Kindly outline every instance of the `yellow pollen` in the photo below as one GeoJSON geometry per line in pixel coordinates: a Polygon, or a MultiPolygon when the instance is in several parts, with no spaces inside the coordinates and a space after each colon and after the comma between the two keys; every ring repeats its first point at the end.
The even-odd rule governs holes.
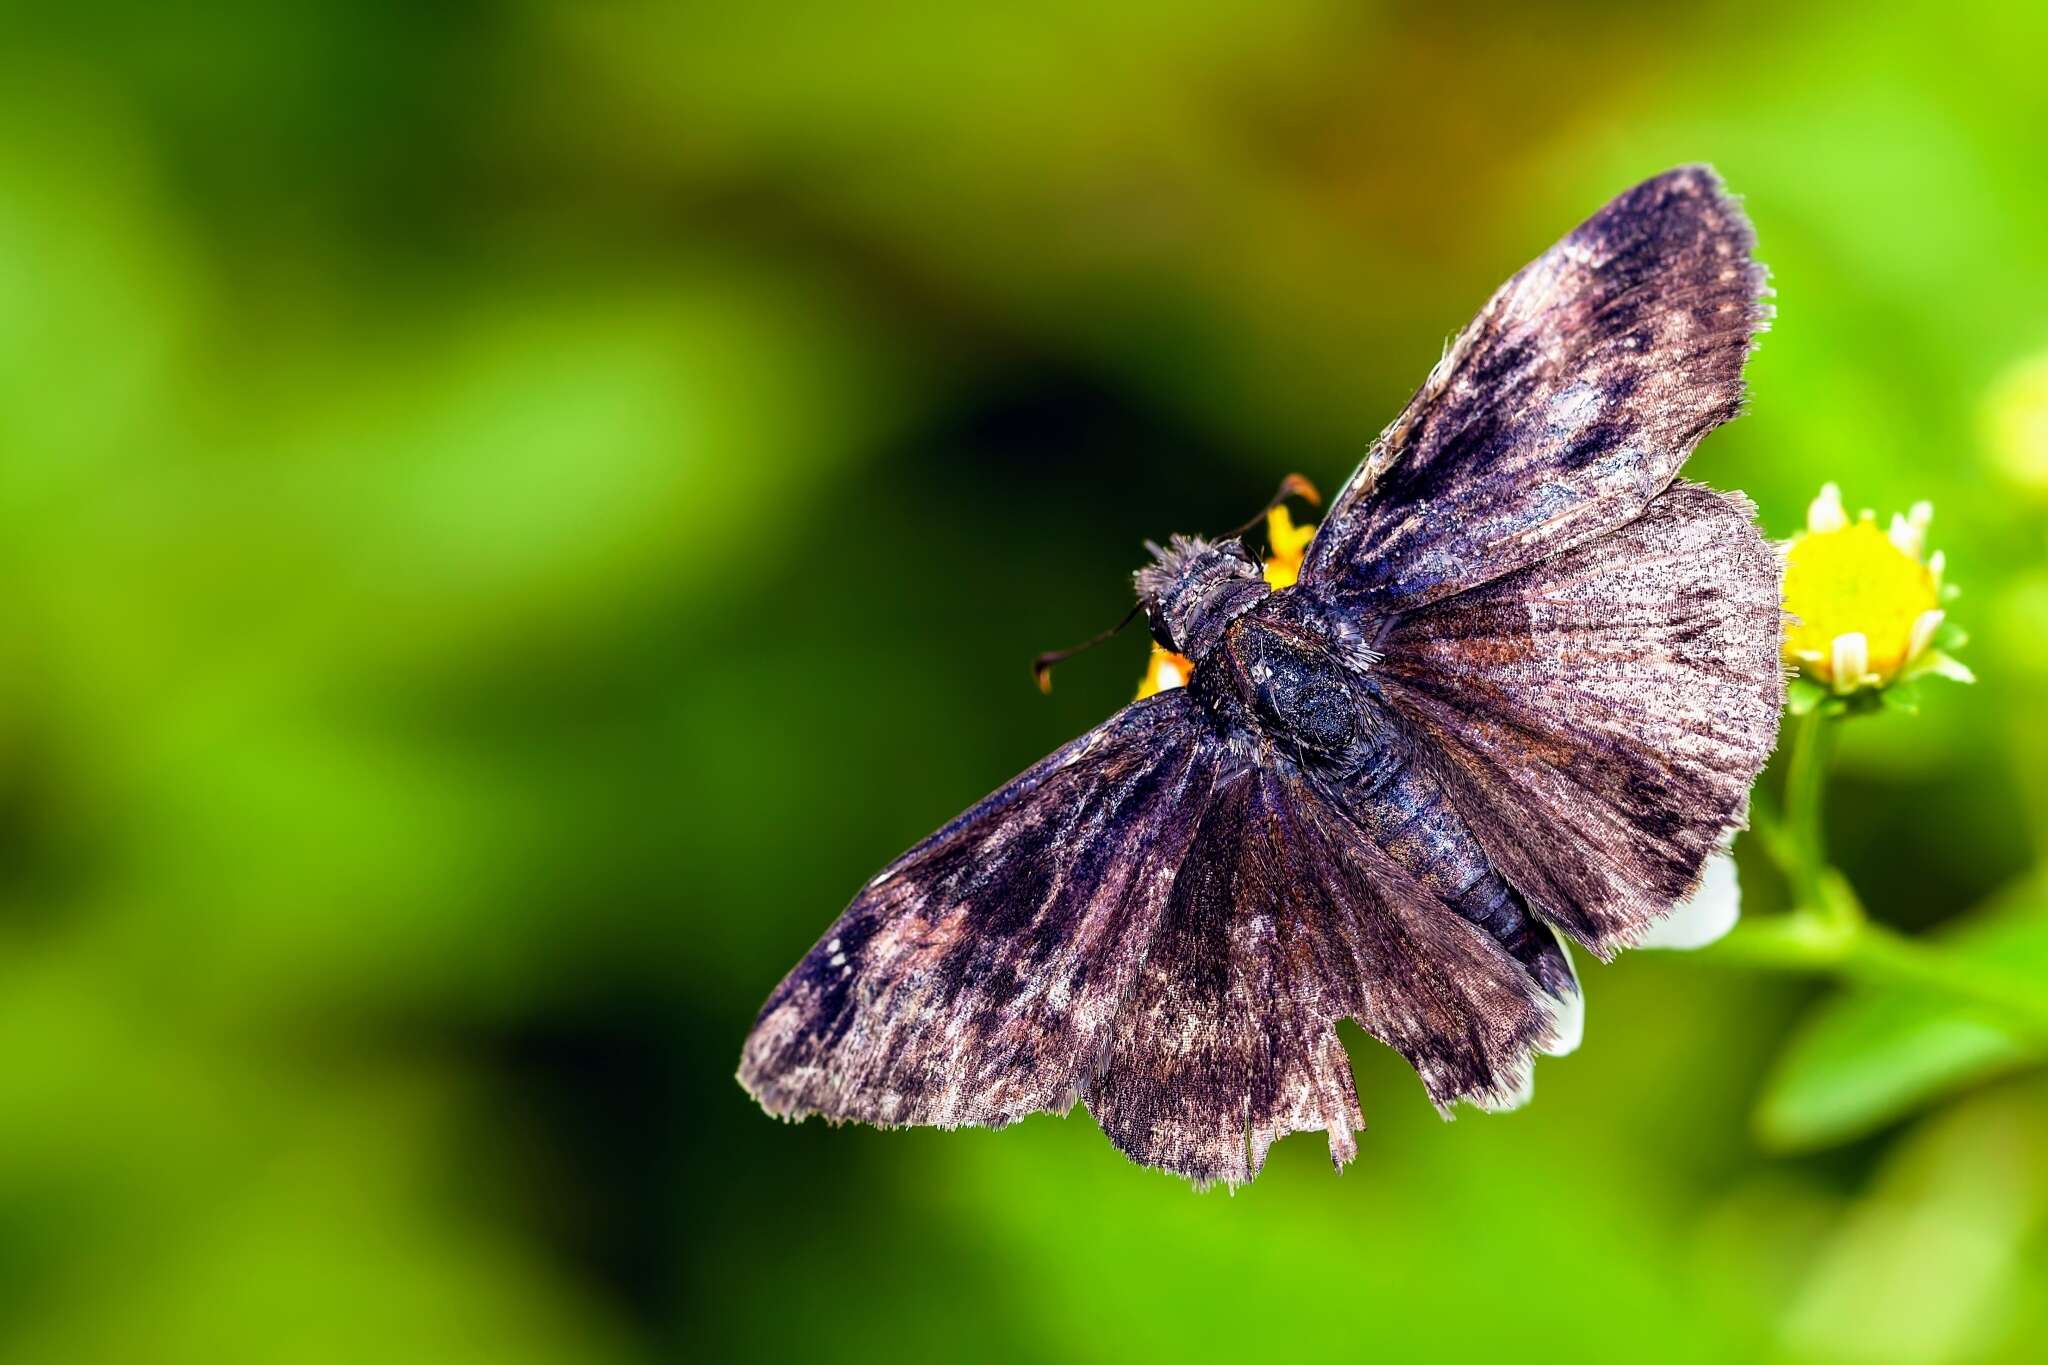
{"type": "MultiPolygon", "coordinates": [[[[1786,630],[1785,658],[1822,681],[1834,684],[1835,639],[1858,632],[1867,640],[1868,672],[1887,683],[1896,677],[1913,653],[1915,623],[1939,605],[1938,585],[1929,567],[1897,545],[1869,518],[1825,530],[1794,537],[1787,552],[1784,585],[1784,608],[1799,619],[1786,630]]],[[[1839,680],[1844,687],[1854,687],[1862,679],[1839,680]]]]}

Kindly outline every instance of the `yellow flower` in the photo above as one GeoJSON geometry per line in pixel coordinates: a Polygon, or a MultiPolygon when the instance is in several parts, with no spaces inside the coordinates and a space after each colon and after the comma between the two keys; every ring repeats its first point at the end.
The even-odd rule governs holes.
{"type": "Polygon", "coordinates": [[[1307,546],[1315,533],[1315,525],[1311,523],[1298,527],[1294,523],[1287,507],[1283,504],[1270,508],[1267,513],[1269,556],[1265,561],[1264,574],[1268,585],[1276,591],[1292,586],[1297,582],[1307,546]]]}
{"type": "Polygon", "coordinates": [[[1941,552],[1925,553],[1925,533],[1933,512],[1929,503],[1919,502],[1881,531],[1868,509],[1853,521],[1845,514],[1838,486],[1829,482],[1809,507],[1807,529],[1783,547],[1785,556],[1784,606],[1795,619],[1789,624],[1783,646],[1786,661],[1839,697],[1931,672],[1970,682],[1968,669],[1933,647],[1944,624],[1941,552]]]}
{"type": "MultiPolygon", "coordinates": [[[[1265,581],[1275,591],[1291,586],[1297,581],[1307,547],[1315,532],[1314,522],[1297,526],[1285,505],[1275,505],[1266,513],[1269,554],[1264,564],[1265,581]]],[[[1136,695],[1140,699],[1187,684],[1194,667],[1192,660],[1155,644],[1136,695]]]]}
{"type": "Polygon", "coordinates": [[[1191,660],[1154,643],[1146,671],[1136,695],[1139,700],[1162,691],[1184,686],[1192,672],[1193,665],[1191,660]]]}

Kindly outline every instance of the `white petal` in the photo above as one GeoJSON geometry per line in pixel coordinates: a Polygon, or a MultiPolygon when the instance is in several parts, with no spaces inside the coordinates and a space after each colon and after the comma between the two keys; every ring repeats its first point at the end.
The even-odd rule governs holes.
{"type": "Polygon", "coordinates": [[[1928,670],[1935,675],[1963,683],[1974,683],[1976,679],[1973,671],[1960,661],[1946,654],[1937,654],[1928,670]]]}
{"type": "Polygon", "coordinates": [[[1686,950],[1707,946],[1724,936],[1738,922],[1740,911],[1740,890],[1735,861],[1726,850],[1711,855],[1705,866],[1701,882],[1695,893],[1655,926],[1638,942],[1640,947],[1686,950]]]}
{"type": "MultiPolygon", "coordinates": [[[[1585,1007],[1582,987],[1565,941],[1552,930],[1571,973],[1574,988],[1561,999],[1547,999],[1555,1034],[1554,1043],[1538,1050],[1544,1056],[1563,1056],[1573,1052],[1583,1040],[1585,1007]]],[[[1472,1101],[1476,1107],[1488,1112],[1506,1112],[1524,1107],[1533,1098],[1535,1059],[1533,1055],[1525,1060],[1524,1069],[1505,1093],[1493,1098],[1472,1101]]]]}
{"type": "Polygon", "coordinates": [[[1941,589],[1945,566],[1945,553],[1940,550],[1936,550],[1927,558],[1926,566],[1938,593],[1941,589]]]}
{"type": "Polygon", "coordinates": [[[1898,514],[1894,514],[1886,535],[1891,543],[1903,553],[1917,560],[1921,558],[1924,550],[1924,523],[1917,524],[1898,514]]]}
{"type": "Polygon", "coordinates": [[[1908,654],[1908,660],[1919,657],[1931,644],[1933,637],[1945,618],[1945,613],[1937,608],[1922,613],[1916,618],[1911,633],[1908,654]]]}
{"type": "MultiPolygon", "coordinates": [[[[1566,1056],[1575,1051],[1583,1041],[1585,1021],[1584,989],[1573,966],[1574,989],[1553,1005],[1553,1019],[1557,1037],[1555,1043],[1541,1050],[1548,1056],[1566,1056]]],[[[1560,936],[1559,946],[1570,966],[1570,953],[1560,936]]]]}
{"type": "Polygon", "coordinates": [[[1475,1098],[1465,1101],[1473,1107],[1487,1113],[1509,1112],[1523,1107],[1529,1103],[1534,1093],[1534,1058],[1526,1058],[1521,1073],[1514,1078],[1510,1087],[1496,1096],[1475,1098]]]}
{"type": "Polygon", "coordinates": [[[1831,649],[1832,688],[1839,693],[1850,692],[1861,686],[1868,672],[1868,638],[1863,632],[1847,632],[1833,638],[1831,649]]]}
{"type": "Polygon", "coordinates": [[[1807,520],[1808,532],[1820,533],[1838,530],[1847,525],[1847,518],[1842,501],[1839,486],[1832,482],[1824,484],[1819,494],[1809,505],[1807,520]]]}

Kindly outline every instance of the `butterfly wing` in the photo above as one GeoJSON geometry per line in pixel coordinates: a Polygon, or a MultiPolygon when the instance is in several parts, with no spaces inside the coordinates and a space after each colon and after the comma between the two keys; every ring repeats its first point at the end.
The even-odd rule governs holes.
{"type": "Polygon", "coordinates": [[[1154,936],[1180,865],[1228,756],[1187,692],[1178,690],[1136,702],[972,808],[876,876],[770,996],[744,1049],[739,1080],[770,1112],[794,1119],[814,1114],[886,1125],[1003,1126],[1035,1111],[1069,1109],[1110,1045],[1109,1033],[1154,936]]]}
{"type": "Polygon", "coordinates": [[[1747,793],[1773,747],[1785,686],[1779,654],[1781,559],[1756,530],[1748,501],[1681,481],[1659,496],[1637,520],[1556,557],[1406,615],[1393,624],[1374,674],[1387,700],[1423,738],[1453,803],[1498,869],[1540,914],[1604,957],[1633,941],[1694,888],[1707,855],[1742,819],[1747,793]]]}
{"type": "Polygon", "coordinates": [[[1326,1129],[1335,1162],[1349,1161],[1363,1120],[1336,1021],[1348,1016],[1410,1059],[1439,1103],[1509,1101],[1526,1081],[1529,1050],[1553,1038],[1555,1005],[1520,963],[1387,857],[1343,802],[1284,761],[1224,744],[1185,688],[1145,699],[1035,767],[904,856],[870,883],[769,998],[743,1051],[740,1081],[773,1114],[892,1125],[999,1125],[1084,1100],[1110,1139],[1134,1160],[1205,1183],[1252,1180],[1272,1143],[1290,1131],[1326,1129]]]}
{"type": "Polygon", "coordinates": [[[976,806],[874,879],[769,999],[744,1050],[739,1079],[773,1113],[887,1124],[995,1125],[1084,1099],[1111,1140],[1135,1160],[1202,1181],[1248,1182],[1285,1132],[1323,1128],[1341,1166],[1363,1121],[1335,1023],[1350,1016],[1413,1063],[1436,1102],[1509,1103],[1526,1085],[1531,1051],[1557,1045],[1569,966],[1528,920],[1459,913],[1470,884],[1436,884],[1434,856],[1396,860],[1399,838],[1460,828],[1525,904],[1603,954],[1628,941],[1690,888],[1708,849],[1733,824],[1772,739],[1783,684],[1777,665],[1777,563],[1739,502],[1671,482],[1695,442],[1740,406],[1742,361],[1764,316],[1747,223],[1709,171],[1685,167],[1629,191],[1508,283],[1460,338],[1335,503],[1309,551],[1301,587],[1327,609],[1387,621],[1375,684],[1409,730],[1432,797],[1396,811],[1217,732],[1185,688],[1137,703],[976,806]]]}
{"type": "Polygon", "coordinates": [[[1224,776],[1201,817],[1100,1075],[1085,1092],[1090,1108],[1110,1140],[1134,1159],[1203,1182],[1243,1183],[1258,1175],[1272,1142],[1292,1131],[1324,1129],[1339,1167],[1356,1154],[1351,1133],[1364,1123],[1336,1023],[1348,1016],[1411,1062],[1439,1106],[1463,1099],[1491,1107],[1514,1102],[1525,1090],[1532,1051],[1557,1043],[1561,1006],[1497,943],[1391,860],[1338,794],[1284,761],[1269,757],[1256,766],[1224,776]]]}
{"type": "Polygon", "coordinates": [[[1699,439],[1741,407],[1743,362],[1765,320],[1763,269],[1752,260],[1752,228],[1712,171],[1696,166],[1672,170],[1624,193],[1504,284],[1463,332],[1338,496],[1307,552],[1300,580],[1325,598],[1382,617],[1427,604],[1540,561],[1632,520],[1669,484],[1699,439]]]}

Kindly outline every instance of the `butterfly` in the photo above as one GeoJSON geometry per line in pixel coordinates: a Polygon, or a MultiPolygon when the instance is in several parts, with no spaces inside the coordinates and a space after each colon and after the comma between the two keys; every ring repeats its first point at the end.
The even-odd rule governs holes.
{"type": "Polygon", "coordinates": [[[1340,1170],[1364,1121],[1337,1023],[1347,1017],[1410,1062],[1436,1106],[1508,1107],[1527,1091],[1534,1053],[1567,1050],[1579,989],[1565,941],[1605,959],[1635,942],[1696,888],[1706,861],[1744,821],[1747,793],[1773,747],[1782,702],[1780,558],[1758,532],[1747,500],[1675,478],[1701,437],[1742,408],[1744,363],[1769,315],[1750,224],[1710,168],[1688,165],[1630,188],[1514,276],[1485,304],[1333,500],[1292,586],[1274,591],[1241,541],[1174,537],[1134,579],[1154,640],[1193,662],[1185,685],[1136,701],[975,805],[876,875],[768,998],[744,1046],[739,1081],[772,1115],[884,1125],[991,1126],[1084,1103],[1110,1141],[1136,1162],[1206,1183],[1249,1183],[1286,1133],[1322,1129],[1340,1170]]]}

